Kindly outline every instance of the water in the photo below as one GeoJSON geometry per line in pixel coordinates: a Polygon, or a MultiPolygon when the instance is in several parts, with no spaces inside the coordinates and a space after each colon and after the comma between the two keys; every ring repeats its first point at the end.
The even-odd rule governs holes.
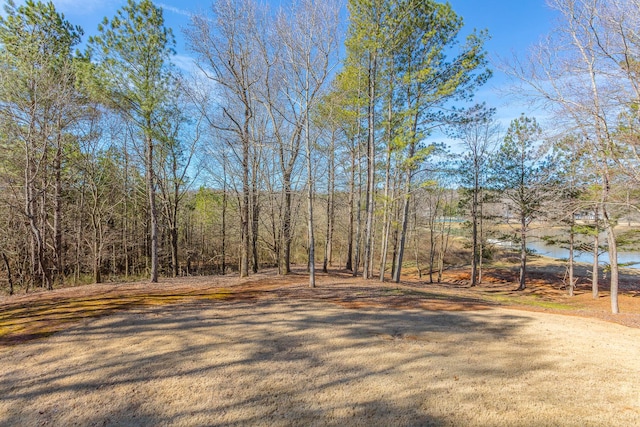
{"type": "MultiPolygon", "coordinates": [[[[543,242],[533,238],[527,244],[528,249],[534,250],[536,254],[542,255],[558,259],[569,259],[569,250],[555,246],[548,245],[543,242]]],[[[633,264],[626,267],[631,268],[640,269],[640,252],[618,252],[618,263],[621,264],[631,263],[633,264]]],[[[574,260],[578,262],[593,263],[593,256],[592,252],[585,252],[574,250],[574,260]]],[[[599,260],[599,264],[607,264],[610,262],[608,253],[600,253],[599,260]]]]}

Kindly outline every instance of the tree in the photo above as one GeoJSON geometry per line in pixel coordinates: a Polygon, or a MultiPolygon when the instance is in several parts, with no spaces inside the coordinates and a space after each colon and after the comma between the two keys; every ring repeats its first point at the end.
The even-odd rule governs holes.
{"type": "MultiPolygon", "coordinates": [[[[550,214],[562,224],[568,228],[568,236],[565,240],[546,237],[548,243],[551,238],[554,244],[559,244],[568,249],[569,253],[567,268],[567,287],[569,295],[573,297],[575,285],[577,281],[574,277],[574,253],[577,246],[576,237],[580,234],[593,234],[593,226],[579,225],[576,221],[576,216],[586,207],[590,207],[595,205],[593,198],[589,193],[589,187],[596,177],[590,171],[589,155],[586,144],[578,137],[574,135],[568,135],[560,138],[553,143],[553,155],[559,192],[555,208],[550,209],[550,214]]],[[[591,278],[597,296],[598,278],[598,247],[596,238],[595,246],[594,273],[591,278]]],[[[593,221],[597,223],[597,213],[593,221]]]]}
{"type": "Polygon", "coordinates": [[[80,41],[82,30],[66,21],[51,2],[46,4],[29,0],[22,6],[17,7],[13,1],[7,1],[5,8],[6,16],[0,16],[0,129],[0,141],[8,156],[1,168],[4,179],[15,198],[8,200],[12,209],[19,209],[28,225],[30,260],[30,281],[52,289],[55,276],[61,278],[63,273],[62,217],[63,213],[63,176],[65,148],[71,142],[70,129],[81,121],[81,104],[76,87],[76,60],[72,51],[80,41]]]}
{"type": "Polygon", "coordinates": [[[452,229],[452,224],[455,214],[455,191],[451,188],[453,183],[451,178],[455,175],[446,169],[437,174],[437,179],[431,182],[427,182],[418,189],[419,201],[415,201],[421,206],[426,222],[426,226],[429,233],[429,252],[428,256],[429,274],[429,283],[434,283],[434,272],[437,272],[437,281],[440,282],[444,268],[444,257],[449,245],[450,237],[452,229]]]}
{"type": "Polygon", "coordinates": [[[178,224],[180,207],[188,189],[190,182],[188,174],[200,138],[202,117],[191,108],[186,97],[180,95],[183,91],[184,84],[180,83],[171,91],[172,95],[161,118],[159,126],[159,138],[161,142],[159,148],[158,183],[162,205],[162,211],[169,227],[171,258],[171,270],[174,277],[178,276],[180,266],[178,240],[178,224]]]}
{"type": "Polygon", "coordinates": [[[409,201],[411,194],[413,178],[420,164],[433,150],[432,146],[420,147],[420,140],[429,133],[431,129],[438,125],[440,113],[445,104],[453,100],[470,98],[477,87],[485,83],[491,74],[486,68],[486,53],[483,49],[487,36],[486,32],[473,33],[467,37],[459,52],[454,52],[454,57],[450,59],[446,56],[457,42],[464,21],[447,5],[428,1],[408,0],[401,10],[400,17],[411,16],[400,21],[404,24],[399,32],[406,34],[400,46],[399,77],[402,83],[399,87],[403,108],[403,124],[400,132],[401,146],[404,151],[404,197],[398,253],[393,279],[398,283],[400,279],[409,213],[409,201]]]}
{"type": "Polygon", "coordinates": [[[291,78],[288,82],[289,89],[287,94],[302,119],[307,173],[307,223],[309,250],[310,287],[315,287],[315,246],[313,204],[314,194],[314,179],[312,157],[311,113],[319,102],[330,73],[337,64],[336,52],[338,40],[339,8],[337,2],[315,2],[311,0],[304,0],[291,12],[291,16],[285,21],[279,20],[278,31],[283,42],[284,66],[291,71],[285,74],[291,78]]]}
{"type": "Polygon", "coordinates": [[[364,278],[371,277],[371,269],[376,157],[376,130],[377,126],[376,111],[382,94],[378,87],[382,71],[389,77],[390,88],[397,93],[386,96],[390,105],[396,104],[397,125],[394,137],[395,150],[402,153],[403,194],[401,227],[393,280],[399,281],[409,216],[410,196],[413,178],[420,163],[429,153],[429,148],[419,146],[420,142],[438,122],[438,110],[451,100],[469,97],[477,86],[485,82],[490,73],[482,68],[487,64],[483,47],[486,33],[470,34],[457,53],[452,49],[458,42],[463,20],[454,13],[450,6],[432,1],[405,0],[397,2],[354,0],[349,2],[351,19],[347,41],[347,64],[361,69],[367,84],[367,191],[367,218],[365,230],[364,278]],[[453,58],[448,57],[453,51],[453,58]]]}
{"type": "MultiPolygon", "coordinates": [[[[265,145],[275,152],[274,157],[277,161],[278,171],[264,171],[270,173],[267,185],[271,188],[280,187],[280,193],[278,223],[272,218],[271,232],[274,240],[273,245],[279,274],[289,274],[291,270],[291,251],[295,227],[293,213],[298,169],[304,125],[304,116],[291,92],[290,82],[295,82],[295,77],[291,75],[291,69],[285,60],[286,45],[285,38],[281,37],[282,33],[287,34],[289,22],[284,16],[290,16],[283,9],[281,18],[272,19],[266,10],[261,10],[260,16],[255,25],[260,27],[251,35],[256,45],[254,55],[260,70],[257,74],[259,79],[254,88],[254,94],[259,106],[264,107],[265,123],[269,128],[269,139],[274,141],[265,145]]],[[[278,202],[273,200],[272,205],[278,202]]]]}
{"type": "Polygon", "coordinates": [[[159,269],[158,250],[158,213],[156,203],[157,182],[154,149],[160,138],[160,126],[162,110],[170,89],[172,80],[171,57],[174,53],[173,47],[175,43],[171,30],[165,27],[162,9],[156,6],[149,0],[143,0],[138,4],[133,0],[128,0],[127,5],[118,10],[115,17],[109,20],[105,18],[98,28],[99,35],[90,38],[87,56],[97,62],[96,69],[95,93],[111,107],[135,123],[144,142],[144,153],[150,225],[150,254],[151,258],[150,275],[151,282],[157,282],[159,269]]]}
{"type": "Polygon", "coordinates": [[[499,128],[494,118],[495,110],[488,108],[484,104],[475,106],[464,112],[459,119],[454,134],[462,143],[466,151],[465,156],[460,165],[460,172],[463,187],[469,190],[471,194],[470,206],[472,245],[471,287],[476,286],[480,281],[481,274],[480,265],[482,254],[482,236],[480,235],[482,216],[481,204],[482,204],[488,169],[489,160],[497,141],[499,128]]]}
{"type": "Polygon", "coordinates": [[[102,283],[102,265],[108,233],[114,233],[109,224],[113,224],[116,210],[122,201],[122,195],[118,192],[118,188],[113,185],[116,181],[114,175],[118,173],[114,150],[103,150],[99,148],[99,144],[95,142],[80,154],[78,161],[80,175],[87,189],[87,205],[89,221],[92,236],[90,249],[93,255],[93,273],[94,283],[102,283]]]}
{"type": "Polygon", "coordinates": [[[333,87],[328,103],[332,105],[335,110],[335,116],[340,124],[341,132],[344,136],[344,147],[348,154],[348,160],[344,169],[348,176],[347,180],[349,184],[347,240],[347,250],[345,268],[352,271],[353,275],[357,277],[360,257],[361,202],[362,184],[361,173],[362,153],[362,111],[367,103],[363,95],[364,89],[363,85],[364,77],[363,70],[359,67],[346,64],[333,82],[333,87]]]}
{"type": "Polygon", "coordinates": [[[217,0],[212,6],[213,18],[193,14],[190,26],[186,31],[190,49],[197,55],[197,65],[207,78],[216,84],[216,97],[222,117],[208,117],[208,123],[217,130],[228,135],[227,141],[241,166],[241,197],[240,202],[241,248],[240,277],[249,275],[249,260],[251,256],[250,235],[250,207],[251,189],[250,185],[251,163],[251,149],[255,143],[252,132],[256,113],[255,91],[260,79],[260,70],[256,63],[258,32],[256,6],[251,0],[217,0]]]}
{"type": "Polygon", "coordinates": [[[326,225],[323,266],[322,271],[326,274],[333,259],[333,244],[336,219],[335,211],[336,191],[336,152],[339,148],[337,143],[341,135],[344,134],[342,128],[344,116],[344,112],[341,105],[344,95],[336,91],[335,80],[330,92],[324,96],[318,107],[317,112],[314,117],[314,126],[320,130],[323,134],[323,138],[328,139],[328,145],[324,146],[323,154],[327,157],[327,186],[326,225]]]}
{"type": "Polygon", "coordinates": [[[628,158],[637,164],[637,157],[622,149],[615,136],[616,123],[624,111],[633,111],[639,97],[637,49],[638,44],[637,31],[638,26],[637,1],[599,0],[549,0],[549,5],[559,13],[560,19],[546,39],[533,49],[525,61],[515,57],[504,69],[523,84],[518,88],[522,94],[538,100],[552,111],[559,126],[579,134],[588,146],[601,184],[598,211],[602,216],[607,238],[611,272],[611,309],[613,313],[619,313],[618,296],[618,270],[615,219],[611,215],[612,199],[616,173],[622,172],[634,177],[633,167],[622,167],[628,158]]]}
{"type": "Polygon", "coordinates": [[[524,114],[512,121],[502,144],[498,150],[492,164],[493,188],[503,194],[509,210],[517,219],[519,228],[520,258],[519,286],[517,290],[522,290],[526,289],[527,235],[531,221],[543,215],[544,202],[549,199],[552,191],[550,165],[544,161],[544,151],[539,143],[542,131],[535,118],[528,118],[524,114]]]}
{"type": "Polygon", "coordinates": [[[390,23],[386,16],[391,3],[387,0],[352,0],[347,3],[351,18],[346,44],[347,48],[347,64],[362,69],[366,80],[367,120],[367,141],[366,156],[367,160],[366,209],[366,221],[364,237],[364,263],[363,276],[366,280],[371,276],[370,263],[372,245],[374,206],[376,150],[375,130],[376,124],[376,106],[378,99],[377,87],[378,75],[378,62],[384,43],[385,34],[392,34],[389,28],[383,28],[390,23]]]}

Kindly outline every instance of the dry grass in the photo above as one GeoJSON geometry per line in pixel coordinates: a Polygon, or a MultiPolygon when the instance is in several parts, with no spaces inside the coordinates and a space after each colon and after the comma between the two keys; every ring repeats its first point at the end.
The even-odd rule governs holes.
{"type": "MultiPolygon", "coordinates": [[[[581,426],[640,425],[639,366],[640,330],[584,317],[599,317],[599,301],[568,299],[556,285],[539,283],[537,293],[513,293],[513,284],[500,278],[501,271],[494,271],[484,288],[470,289],[453,282],[464,280],[464,271],[450,272],[446,283],[434,285],[410,279],[399,285],[365,282],[345,274],[320,275],[317,289],[309,289],[303,274],[282,278],[268,272],[243,281],[236,278],[195,278],[165,281],[154,286],[145,283],[95,286],[0,299],[0,425],[277,425],[356,425],[581,426]],[[506,309],[505,304],[527,307],[530,311],[506,309]]],[[[623,295],[623,310],[627,300],[635,302],[639,299],[623,295]]]]}

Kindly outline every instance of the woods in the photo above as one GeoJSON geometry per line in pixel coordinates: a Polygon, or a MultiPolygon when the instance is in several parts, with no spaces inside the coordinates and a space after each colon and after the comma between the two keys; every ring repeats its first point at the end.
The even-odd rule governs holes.
{"type": "MultiPolygon", "coordinates": [[[[563,230],[570,253],[581,243],[595,253],[608,251],[612,312],[618,313],[618,248],[637,244],[633,232],[617,235],[618,221],[637,215],[638,146],[637,15],[628,11],[636,1],[552,0],[561,20],[551,34],[527,56],[516,56],[499,66],[522,84],[512,91],[541,103],[553,117],[522,114],[508,123],[499,123],[491,106],[478,104],[473,96],[493,76],[486,49],[488,30],[470,30],[449,4],[420,0],[302,1],[271,8],[253,0],[214,0],[207,11],[192,14],[187,28],[167,28],[162,7],[149,0],[127,2],[113,17],[106,17],[97,29],[80,29],[55,10],[54,4],[29,1],[19,6],[8,0],[0,22],[0,223],[1,277],[8,293],[82,283],[201,274],[237,274],[244,277],[272,267],[287,276],[295,265],[307,266],[310,288],[315,286],[316,264],[347,270],[366,279],[401,281],[404,268],[438,281],[449,262],[469,266],[471,287],[482,282],[482,263],[489,260],[497,242],[518,244],[521,290],[526,289],[527,241],[532,223],[563,230]],[[176,66],[176,31],[183,33],[194,65],[190,72],[176,66]],[[602,247],[596,230],[606,230],[606,247],[602,247]]],[[[591,284],[597,297],[599,271],[595,260],[591,284]]]]}

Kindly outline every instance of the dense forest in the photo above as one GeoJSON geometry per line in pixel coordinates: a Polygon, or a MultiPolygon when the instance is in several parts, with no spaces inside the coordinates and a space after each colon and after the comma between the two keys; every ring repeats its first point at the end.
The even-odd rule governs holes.
{"type": "MultiPolygon", "coordinates": [[[[594,252],[593,292],[598,292],[597,255],[608,251],[612,312],[617,312],[617,250],[635,243],[634,227],[619,228],[621,221],[632,222],[638,209],[640,94],[639,1],[549,0],[560,18],[554,30],[530,51],[490,66],[485,46],[491,31],[468,29],[449,4],[426,0],[303,0],[272,10],[255,0],[214,0],[206,15],[193,14],[188,28],[166,28],[162,8],[149,0],[130,1],[84,39],[84,30],[67,21],[51,3],[28,1],[22,6],[8,0],[0,20],[0,282],[7,293],[72,284],[198,274],[236,274],[246,276],[268,267],[288,275],[294,265],[306,267],[313,287],[316,269],[341,268],[370,279],[401,281],[402,269],[409,267],[435,282],[449,263],[470,265],[472,286],[482,280],[482,265],[502,243],[511,242],[520,254],[520,290],[526,287],[527,239],[533,225],[541,222],[562,232],[553,235],[556,244],[594,252]],[[474,102],[474,94],[490,79],[495,66],[513,77],[513,93],[537,103],[547,112],[543,118],[524,113],[505,127],[496,119],[495,108],[474,102]],[[189,74],[176,67],[174,31],[183,31],[196,65],[189,74]]],[[[574,284],[571,254],[569,288],[574,284]]]]}

